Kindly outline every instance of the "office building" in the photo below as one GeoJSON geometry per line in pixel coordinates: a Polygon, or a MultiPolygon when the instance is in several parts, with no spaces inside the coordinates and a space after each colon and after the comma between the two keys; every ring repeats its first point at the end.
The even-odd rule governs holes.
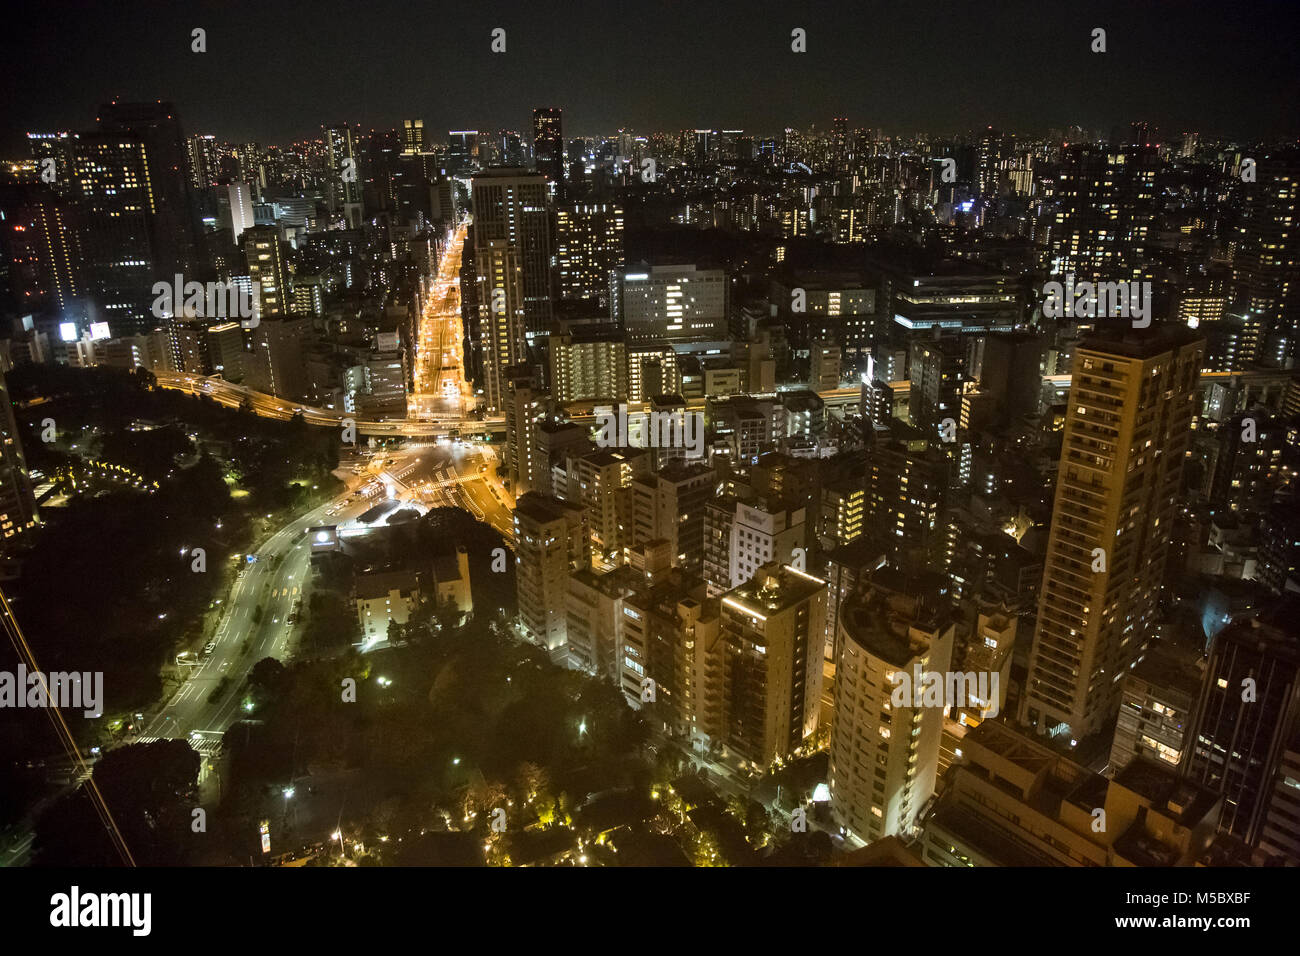
{"type": "Polygon", "coordinates": [[[556,245],[555,249],[557,292],[561,299],[594,300],[608,315],[611,293],[611,275],[624,266],[623,207],[615,202],[564,204],[556,209],[556,245]]]}
{"type": "Polygon", "coordinates": [[[617,291],[616,318],[626,332],[630,343],[719,341],[727,338],[728,286],[725,272],[720,269],[702,269],[690,264],[629,267],[621,273],[617,291]]]}
{"type": "Polygon", "coordinates": [[[533,152],[535,169],[553,184],[558,192],[562,193],[564,184],[564,152],[562,130],[562,111],[558,108],[551,107],[533,109],[533,152]]]}
{"type": "Polygon", "coordinates": [[[422,119],[403,119],[402,124],[402,151],[403,155],[417,156],[425,152],[424,124],[422,119]]]}
{"type": "Polygon", "coordinates": [[[2,184],[0,190],[0,255],[6,268],[0,282],[0,306],[16,314],[50,309],[62,312],[87,292],[82,267],[81,239],[73,223],[73,212],[68,203],[52,190],[33,184],[2,184]]]}
{"type": "Polygon", "coordinates": [[[244,231],[255,225],[251,189],[248,183],[240,181],[230,182],[227,188],[228,198],[231,220],[231,231],[233,240],[238,244],[244,231]]]}
{"type": "Polygon", "coordinates": [[[353,133],[349,126],[339,125],[326,128],[325,133],[327,170],[327,202],[331,213],[342,215],[348,228],[355,229],[360,227],[362,216],[361,172],[358,167],[358,159],[354,149],[353,133]]]}

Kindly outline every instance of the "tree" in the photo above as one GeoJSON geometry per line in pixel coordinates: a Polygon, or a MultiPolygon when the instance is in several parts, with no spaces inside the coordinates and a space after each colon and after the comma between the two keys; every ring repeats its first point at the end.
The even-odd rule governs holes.
{"type": "Polygon", "coordinates": [[[254,664],[249,672],[247,680],[252,689],[264,692],[269,695],[278,690],[282,685],[286,671],[284,665],[277,659],[273,657],[265,657],[254,664]]]}
{"type": "Polygon", "coordinates": [[[405,631],[405,626],[400,622],[396,620],[390,620],[387,628],[386,637],[390,644],[396,645],[401,643],[404,637],[405,631]]]}
{"type": "Polygon", "coordinates": [[[437,605],[435,613],[440,629],[444,632],[453,630],[460,626],[462,614],[454,598],[449,597],[437,605]]]}
{"type": "MultiPolygon", "coordinates": [[[[163,740],[144,744],[134,744],[107,752],[94,767],[92,777],[124,841],[138,865],[176,865],[184,863],[191,845],[190,810],[202,759],[184,740],[163,740]]],[[[117,865],[122,864],[84,786],[57,801],[38,818],[36,830],[36,858],[41,865],[66,866],[117,865]]]]}
{"type": "Polygon", "coordinates": [[[488,780],[477,774],[477,779],[467,784],[461,789],[460,802],[464,817],[468,817],[475,813],[482,814],[504,806],[507,799],[506,789],[500,782],[488,780]]]}

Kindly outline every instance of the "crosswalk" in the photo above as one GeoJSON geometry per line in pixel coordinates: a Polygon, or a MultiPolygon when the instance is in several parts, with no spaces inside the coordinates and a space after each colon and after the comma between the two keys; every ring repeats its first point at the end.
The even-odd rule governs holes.
{"type": "Polygon", "coordinates": [[[133,743],[145,744],[168,739],[187,739],[193,749],[205,756],[213,756],[219,752],[222,738],[218,735],[204,735],[199,737],[177,738],[154,736],[141,736],[134,739],[133,743]]]}

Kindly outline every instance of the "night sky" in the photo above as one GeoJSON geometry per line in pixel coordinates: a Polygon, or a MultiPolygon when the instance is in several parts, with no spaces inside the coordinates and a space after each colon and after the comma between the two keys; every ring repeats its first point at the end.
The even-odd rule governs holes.
{"type": "Polygon", "coordinates": [[[639,132],[697,127],[740,128],[759,134],[848,116],[852,125],[905,134],[959,132],[990,125],[1027,134],[1075,124],[1107,132],[1115,125],[1145,118],[1168,140],[1188,129],[1243,138],[1295,136],[1300,128],[1300,6],[1292,0],[1216,4],[1159,0],[1060,3],[1055,0],[917,2],[743,3],[544,0],[505,3],[362,0],[97,3],[21,3],[7,10],[0,64],[6,97],[0,149],[22,151],[25,131],[92,128],[96,105],[109,97],[175,101],[186,132],[274,144],[317,133],[322,124],[341,121],[377,127],[419,116],[438,143],[449,128],[527,129],[532,106],[562,106],[566,135],[596,134],[627,126],[639,132]],[[1097,56],[1088,50],[1093,26],[1107,27],[1109,52],[1097,56]],[[507,53],[490,53],[490,31],[497,26],[507,29],[507,53]],[[807,29],[808,53],[790,53],[790,30],[807,29]],[[207,53],[190,53],[190,29],[207,29],[207,53]]]}

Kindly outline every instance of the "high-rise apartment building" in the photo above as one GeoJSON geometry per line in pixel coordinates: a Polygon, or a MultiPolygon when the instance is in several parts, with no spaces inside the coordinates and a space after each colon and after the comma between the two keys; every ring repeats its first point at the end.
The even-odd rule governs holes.
{"type": "Polygon", "coordinates": [[[1202,677],[1194,655],[1156,642],[1123,680],[1117,724],[1110,754],[1109,769],[1116,771],[1141,755],[1177,767],[1183,761],[1194,705],[1200,693],[1202,677]]]}
{"type": "Polygon", "coordinates": [[[586,672],[612,683],[621,684],[623,671],[622,636],[623,606],[626,599],[646,584],[645,574],[627,564],[609,571],[597,572],[588,567],[575,571],[570,575],[566,603],[566,632],[569,666],[586,672]]]}
{"type": "Polygon", "coordinates": [[[566,456],[583,453],[592,449],[589,428],[573,422],[541,419],[534,428],[534,447],[532,469],[533,490],[550,495],[555,493],[554,468],[558,464],[562,473],[566,475],[564,463],[566,456]]]}
{"type": "Polygon", "coordinates": [[[886,548],[892,564],[909,569],[946,568],[954,552],[956,532],[949,518],[948,503],[953,482],[951,462],[928,435],[896,419],[891,419],[887,428],[877,428],[867,461],[868,529],[886,548]]]}
{"type": "Polygon", "coordinates": [[[795,549],[807,549],[812,530],[807,524],[807,509],[789,498],[737,503],[730,531],[730,560],[729,575],[731,588],[735,588],[751,580],[759,568],[774,562],[785,564],[796,559],[795,549]]]}
{"type": "Polygon", "coordinates": [[[725,745],[752,767],[766,768],[778,759],[786,759],[798,752],[817,731],[822,677],[821,659],[826,607],[826,585],[821,580],[775,561],[760,566],[749,581],[720,597],[721,638],[724,643],[723,718],[725,745]]]}
{"type": "Polygon", "coordinates": [[[517,499],[514,514],[516,560],[516,585],[519,613],[524,632],[528,639],[542,646],[558,659],[566,653],[566,605],[570,573],[590,566],[586,515],[581,506],[534,493],[528,493],[517,499]]]}
{"type": "Polygon", "coordinates": [[[1156,205],[1156,175],[1160,162],[1155,147],[1138,145],[1107,148],[1073,144],[1064,150],[1055,188],[1056,207],[1049,229],[1049,272],[1054,275],[1074,274],[1076,281],[1113,282],[1150,278],[1148,251],[1156,205]]]}
{"type": "Polygon", "coordinates": [[[715,493],[715,476],[712,468],[701,462],[674,461],[655,473],[636,477],[631,484],[634,540],[638,545],[655,540],[668,541],[672,565],[697,576],[702,576],[705,504],[715,493]]]}
{"type": "Polygon", "coordinates": [[[539,389],[536,380],[524,370],[508,371],[505,402],[506,436],[505,456],[508,480],[512,494],[516,496],[538,489],[540,470],[549,464],[538,461],[536,445],[537,426],[547,411],[546,393],[539,389]]]}
{"type": "Polygon", "coordinates": [[[1141,331],[1116,325],[1084,340],[1076,352],[1038,613],[1020,719],[1041,732],[1078,740],[1097,731],[1117,714],[1121,682],[1154,633],[1156,605],[1162,583],[1190,435],[1203,343],[1189,329],[1162,325],[1141,331]]]}
{"type": "Polygon", "coordinates": [[[284,316],[289,313],[291,300],[288,284],[288,268],[285,260],[278,229],[274,226],[253,226],[244,230],[241,244],[243,248],[250,281],[257,283],[258,295],[253,296],[258,318],[262,320],[284,316]]]}
{"type": "Polygon", "coordinates": [[[633,447],[620,448],[600,448],[586,453],[568,457],[563,468],[563,482],[556,481],[556,495],[582,507],[590,528],[592,551],[604,564],[615,566],[624,563],[624,552],[634,544],[632,518],[632,496],[630,485],[635,478],[649,473],[651,460],[647,450],[633,447]]]}
{"type": "Polygon", "coordinates": [[[1187,778],[1222,795],[1225,804],[1219,828],[1256,847],[1264,831],[1286,748],[1300,729],[1300,631],[1297,627],[1300,600],[1290,594],[1254,619],[1236,619],[1214,636],[1182,766],[1187,778]]]}
{"type": "Polygon", "coordinates": [[[624,600],[621,627],[621,687],[627,700],[653,725],[684,736],[707,732],[708,721],[700,713],[714,695],[708,694],[710,661],[716,671],[721,671],[720,618],[718,600],[706,598],[704,581],[678,568],[657,573],[655,581],[642,587],[624,600]]]}
{"type": "Polygon", "coordinates": [[[951,620],[909,594],[877,591],[866,584],[839,604],[835,694],[830,756],[831,809],[836,823],[865,843],[890,835],[910,836],[921,811],[934,793],[943,731],[944,700],[926,701],[915,675],[935,672],[945,683],[953,653],[955,627],[951,620]],[[910,691],[903,696],[904,706],[893,706],[893,694],[905,680],[910,691]]]}
{"type": "Polygon", "coordinates": [[[550,386],[556,404],[593,400],[616,402],[628,400],[628,362],[625,335],[614,326],[577,327],[563,334],[554,334],[549,337],[550,386]]]}

